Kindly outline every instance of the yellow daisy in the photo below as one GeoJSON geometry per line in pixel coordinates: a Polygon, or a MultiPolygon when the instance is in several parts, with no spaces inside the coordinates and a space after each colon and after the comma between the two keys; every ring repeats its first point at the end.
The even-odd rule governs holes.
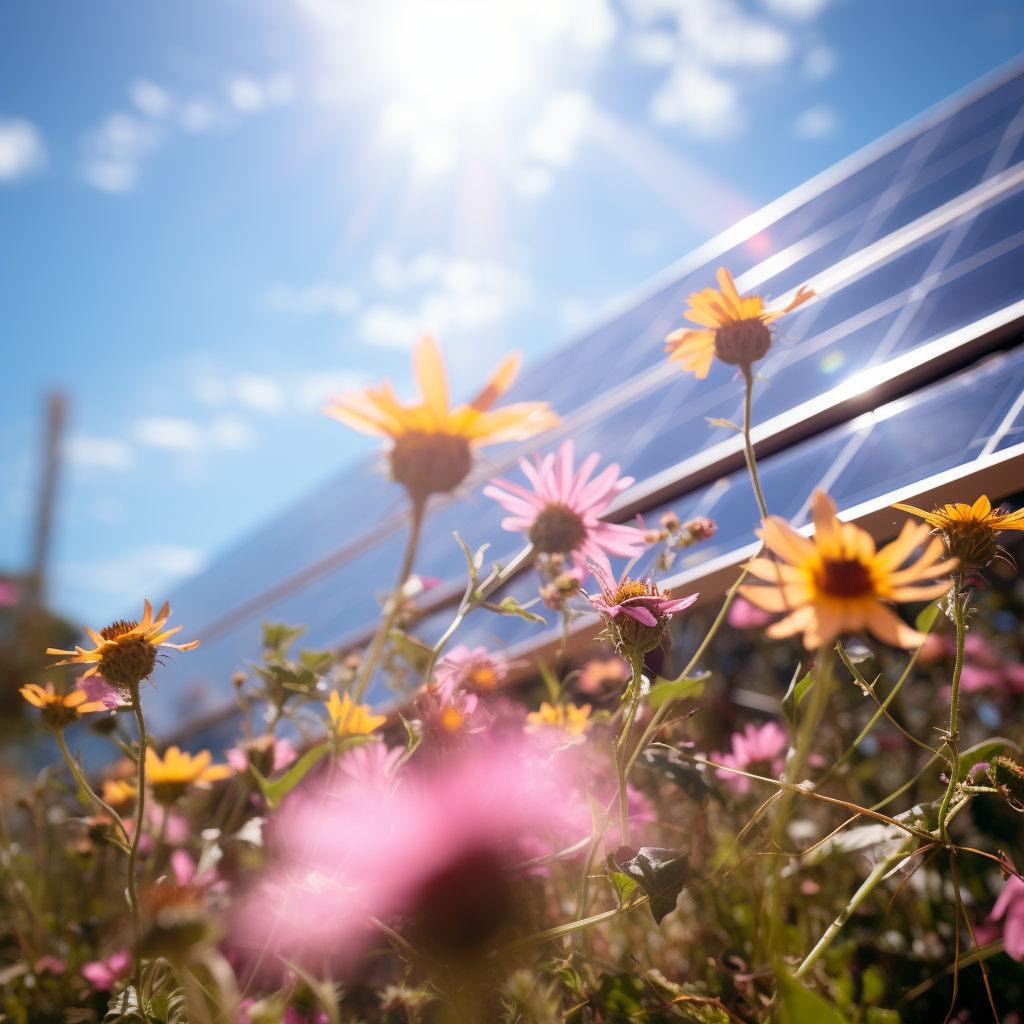
{"type": "Polygon", "coordinates": [[[877,552],[873,537],[854,524],[842,523],[836,516],[836,505],[824,491],[816,490],[811,503],[815,528],[813,539],[805,538],[780,517],[770,516],[756,533],[783,562],[757,557],[743,567],[750,573],[774,586],[741,586],[740,593],[754,605],[772,612],[790,612],[786,618],[768,628],[768,635],[779,639],[802,631],[807,649],[828,645],[841,634],[866,629],[886,643],[906,648],[918,647],[926,637],[905,624],[885,602],[929,601],[949,591],[951,580],[914,586],[955,569],[956,559],[942,560],[942,542],[936,537],[915,562],[903,569],[899,568],[928,536],[927,526],[907,521],[897,539],[877,552]]]}
{"type": "Polygon", "coordinates": [[[114,809],[119,811],[127,808],[133,804],[137,793],[137,787],[122,779],[108,779],[103,781],[102,796],[104,802],[114,809]]]}
{"type": "Polygon", "coordinates": [[[354,705],[347,691],[342,699],[337,690],[332,690],[330,697],[326,704],[334,732],[338,735],[365,735],[372,732],[386,721],[386,715],[373,715],[371,705],[354,705]]]}
{"type": "Polygon", "coordinates": [[[591,705],[586,704],[578,708],[574,703],[553,706],[545,701],[540,706],[537,712],[532,712],[527,715],[527,727],[530,732],[547,726],[561,729],[573,736],[579,736],[588,730],[593,723],[590,719],[591,705]]]}
{"type": "Polygon", "coordinates": [[[681,328],[666,336],[666,351],[670,353],[669,361],[684,360],[683,369],[695,371],[697,379],[707,378],[713,357],[717,356],[722,362],[747,368],[766,354],[773,340],[768,325],[816,296],[813,290],[802,286],[788,306],[777,310],[765,310],[762,297],[755,295],[741,297],[738,293],[730,271],[723,267],[716,272],[721,291],[708,288],[689,296],[688,302],[691,308],[684,313],[686,318],[703,326],[701,330],[681,328]]]}
{"type": "Polygon", "coordinates": [[[211,754],[207,749],[193,756],[172,745],[167,750],[162,760],[151,747],[146,749],[146,776],[156,801],[166,806],[174,803],[191,784],[203,788],[210,788],[210,783],[223,779],[231,775],[233,770],[227,765],[211,765],[211,754]]]}
{"type": "Polygon", "coordinates": [[[996,542],[996,534],[1003,530],[1024,530],[1024,509],[1008,513],[994,512],[987,496],[983,495],[971,506],[963,503],[947,504],[929,513],[907,504],[894,504],[894,507],[920,517],[943,536],[948,554],[959,559],[962,568],[966,571],[987,566],[1001,551],[996,542]]]}
{"type": "Polygon", "coordinates": [[[389,459],[393,478],[405,486],[413,498],[425,499],[428,494],[451,491],[465,478],[471,467],[471,450],[484,445],[529,438],[561,422],[546,402],[522,402],[491,410],[500,395],[510,387],[521,361],[518,352],[506,357],[473,402],[450,408],[446,372],[440,348],[430,335],[425,335],[414,350],[413,367],[424,401],[406,405],[400,403],[386,379],[379,387],[368,386],[361,391],[351,391],[327,405],[322,412],[363,433],[390,439],[389,459]]]}
{"type": "Polygon", "coordinates": [[[81,688],[66,694],[55,694],[53,682],[47,682],[45,688],[31,682],[18,690],[27,702],[41,709],[41,720],[43,725],[52,729],[64,729],[83,714],[106,709],[102,701],[87,702],[87,693],[81,688]]]}
{"type": "Polygon", "coordinates": [[[158,646],[183,651],[197,648],[200,642],[194,641],[180,645],[166,642],[166,638],[181,630],[181,625],[168,630],[163,629],[169,615],[169,603],[166,601],[154,620],[151,604],[147,599],[144,604],[144,613],[141,622],[120,620],[104,628],[98,633],[86,627],[85,631],[96,646],[92,651],[77,646],[74,651],[47,649],[47,654],[66,655],[66,659],[55,664],[91,664],[81,679],[100,674],[112,686],[133,687],[151,674],[156,662],[158,646]]]}

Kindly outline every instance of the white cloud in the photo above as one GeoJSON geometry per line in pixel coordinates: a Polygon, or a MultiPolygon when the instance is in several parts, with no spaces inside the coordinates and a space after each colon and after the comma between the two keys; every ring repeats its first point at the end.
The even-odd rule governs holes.
{"type": "Polygon", "coordinates": [[[273,378],[254,374],[242,374],[236,379],[234,390],[239,401],[246,406],[267,414],[278,414],[284,410],[285,396],[282,388],[273,378]]]}
{"type": "Polygon", "coordinates": [[[351,315],[359,307],[359,296],[354,290],[348,287],[324,281],[320,281],[304,287],[297,287],[281,284],[272,286],[267,292],[266,300],[272,308],[309,315],[325,311],[333,312],[344,316],[351,315]]]}
{"type": "Polygon", "coordinates": [[[657,123],[682,126],[698,137],[721,138],[733,135],[743,127],[744,117],[737,86],[729,79],[714,74],[698,65],[677,64],[653,97],[651,104],[652,116],[657,123]]]}
{"type": "Polygon", "coordinates": [[[265,100],[263,87],[252,78],[240,76],[233,79],[227,86],[227,92],[229,100],[236,109],[244,113],[255,113],[263,107],[265,100]]]}
{"type": "Polygon", "coordinates": [[[85,158],[82,169],[84,178],[96,188],[111,193],[121,193],[129,191],[136,185],[141,159],[156,147],[161,137],[153,126],[127,114],[115,113],[108,116],[99,127],[88,134],[85,140],[85,158]]]}
{"type": "Polygon", "coordinates": [[[533,197],[543,195],[549,192],[554,184],[554,175],[546,168],[529,166],[519,171],[514,180],[514,186],[519,193],[525,196],[533,197]]]}
{"type": "Polygon", "coordinates": [[[73,563],[60,567],[61,574],[70,577],[74,582],[105,593],[123,595],[125,603],[132,603],[144,596],[150,596],[156,587],[165,586],[175,580],[201,572],[207,566],[207,557],[201,549],[169,544],[142,545],[126,551],[107,561],[99,563],[73,563]]]}
{"type": "Polygon", "coordinates": [[[825,104],[820,104],[809,109],[801,114],[794,123],[794,131],[798,137],[810,140],[820,138],[827,135],[833,131],[837,122],[837,117],[833,108],[825,104]]]}
{"type": "Polygon", "coordinates": [[[142,445],[172,451],[196,451],[204,445],[204,429],[197,423],[189,419],[165,417],[150,417],[136,421],[135,432],[137,439],[142,445]]]}
{"type": "Polygon", "coordinates": [[[251,450],[255,443],[255,436],[250,426],[244,421],[236,417],[226,415],[218,418],[211,424],[208,435],[210,443],[215,447],[232,450],[251,450]]]}
{"type": "Polygon", "coordinates": [[[159,119],[168,115],[173,107],[173,100],[168,92],[151,81],[144,79],[138,79],[129,86],[129,95],[132,101],[140,111],[150,117],[159,119]]]}
{"type": "Polygon", "coordinates": [[[442,335],[470,333],[499,322],[509,315],[529,294],[529,284],[519,272],[493,261],[450,257],[434,251],[427,251],[405,264],[390,254],[382,254],[373,264],[374,274],[383,287],[395,292],[417,291],[410,309],[388,304],[372,305],[359,319],[359,334],[370,343],[397,349],[409,349],[423,331],[433,331],[442,335]]]}
{"type": "Polygon", "coordinates": [[[837,55],[833,49],[825,45],[820,45],[808,51],[804,58],[802,68],[804,75],[813,80],[821,80],[833,73],[838,63],[837,55]]]}
{"type": "Polygon", "coordinates": [[[76,467],[107,469],[122,471],[130,468],[134,462],[133,451],[127,443],[115,438],[89,437],[81,434],[67,438],[64,447],[65,455],[70,463],[76,467]]]}
{"type": "Polygon", "coordinates": [[[763,0],[766,7],[771,13],[796,20],[810,20],[817,17],[828,5],[831,0],[763,0]]]}
{"type": "Polygon", "coordinates": [[[670,65],[674,61],[677,49],[677,42],[674,34],[664,30],[634,32],[627,40],[627,50],[632,58],[641,64],[657,67],[670,65]]]}
{"type": "Polygon", "coordinates": [[[574,90],[559,93],[550,98],[543,110],[539,119],[526,135],[526,150],[531,156],[554,167],[563,168],[574,162],[577,149],[586,135],[593,111],[593,104],[589,95],[583,91],[574,90]]]}
{"type": "Polygon", "coordinates": [[[227,399],[227,388],[223,381],[209,374],[205,374],[194,381],[194,395],[204,404],[214,407],[223,405],[227,399]]]}
{"type": "Polygon", "coordinates": [[[28,176],[43,169],[46,164],[46,151],[42,136],[38,128],[29,121],[21,119],[1,119],[0,124],[0,182],[13,182],[28,176]]]}
{"type": "Polygon", "coordinates": [[[192,100],[182,107],[179,114],[179,122],[182,128],[191,133],[199,134],[210,131],[221,122],[221,115],[215,106],[205,100],[192,100]]]}

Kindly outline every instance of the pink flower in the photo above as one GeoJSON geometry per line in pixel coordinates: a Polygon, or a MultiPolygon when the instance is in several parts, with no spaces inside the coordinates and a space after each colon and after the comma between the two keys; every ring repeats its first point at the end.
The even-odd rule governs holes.
{"type": "Polygon", "coordinates": [[[634,581],[625,578],[617,586],[601,567],[595,566],[594,571],[602,592],[601,598],[587,595],[593,607],[600,613],[613,619],[622,614],[631,617],[644,626],[654,627],[667,621],[674,614],[687,608],[697,600],[697,594],[675,599],[661,593],[656,584],[652,580],[634,581]]]}
{"type": "Polygon", "coordinates": [[[128,703],[117,690],[112,687],[100,676],[95,675],[87,678],[79,676],[76,680],[76,687],[86,692],[88,702],[102,702],[108,710],[114,712],[119,706],[124,706],[128,703]]]}
{"type": "Polygon", "coordinates": [[[20,599],[21,593],[20,587],[15,583],[5,580],[0,580],[0,607],[9,607],[17,604],[20,599]]]}
{"type": "Polygon", "coordinates": [[[52,955],[46,954],[39,958],[34,965],[35,974],[48,973],[56,975],[63,974],[66,969],[66,962],[52,955]]]}
{"type": "Polygon", "coordinates": [[[1014,959],[1019,961],[1024,959],[1024,882],[1015,876],[1011,876],[997,900],[989,916],[989,922],[1004,920],[1002,928],[1005,952],[1014,959]]]}
{"type": "Polygon", "coordinates": [[[438,686],[450,694],[459,689],[466,689],[484,694],[494,693],[508,673],[508,659],[502,652],[491,652],[485,647],[479,646],[471,650],[464,645],[457,645],[438,663],[435,678],[438,686]]]}
{"type": "MultiPolygon", "coordinates": [[[[298,756],[291,742],[287,739],[281,739],[275,738],[273,744],[273,757],[270,771],[277,771],[292,763],[298,756]]],[[[250,761],[249,753],[244,746],[237,746],[226,750],[225,755],[225,760],[236,772],[243,772],[248,769],[250,761]]]]}
{"type": "Polygon", "coordinates": [[[611,575],[608,554],[631,558],[646,549],[643,532],[633,527],[603,522],[599,518],[618,495],[635,481],[632,477],[620,477],[618,464],[610,464],[594,480],[587,481],[600,460],[600,453],[592,453],[573,475],[574,447],[571,438],[560,446],[557,455],[550,453],[534,466],[524,459],[520,461],[520,467],[534,488],[532,492],[519,485],[496,478],[483,492],[512,514],[501,522],[502,528],[512,532],[526,532],[539,554],[571,554],[578,566],[585,568],[589,560],[611,575]]]}
{"type": "Polygon", "coordinates": [[[999,687],[1003,681],[1003,673],[996,669],[982,667],[971,664],[963,664],[961,674],[961,687],[967,692],[973,692],[987,688],[999,687]]]}
{"type": "Polygon", "coordinates": [[[98,990],[112,990],[117,981],[125,977],[130,973],[132,966],[132,956],[129,949],[125,948],[114,953],[105,961],[90,961],[82,965],[81,974],[98,990]]]}
{"type": "Polygon", "coordinates": [[[716,775],[727,782],[738,795],[745,795],[751,790],[752,780],[743,775],[736,775],[727,768],[759,774],[750,766],[767,764],[773,776],[778,776],[784,768],[784,758],[779,755],[790,746],[788,737],[774,721],[769,721],[759,729],[749,722],[745,727],[744,733],[733,733],[732,738],[732,753],[714,752],[709,759],[725,767],[716,770],[716,775]]]}
{"type": "Polygon", "coordinates": [[[299,792],[292,794],[279,813],[277,834],[284,844],[279,868],[240,911],[234,937],[258,949],[268,941],[284,956],[306,953],[321,957],[327,950],[350,962],[374,936],[372,920],[411,916],[418,922],[417,943],[449,953],[483,949],[512,911],[511,866],[525,859],[520,841],[534,837],[568,845],[590,830],[589,813],[572,797],[573,782],[564,777],[569,761],[540,759],[524,748],[492,747],[452,759],[437,774],[405,775],[385,802],[374,789],[348,783],[316,796],[299,792]]]}
{"type": "Polygon", "coordinates": [[[415,702],[420,712],[429,739],[442,745],[446,745],[464,740],[468,734],[481,732],[488,726],[492,719],[475,694],[464,691],[454,691],[435,683],[422,690],[415,702]]]}
{"type": "Polygon", "coordinates": [[[395,770],[398,761],[404,752],[404,748],[396,747],[389,750],[385,742],[372,741],[355,747],[347,751],[338,761],[338,767],[350,779],[369,791],[376,789],[383,793],[395,770]]]}
{"type": "Polygon", "coordinates": [[[773,619],[773,614],[756,607],[741,596],[736,596],[730,608],[727,620],[729,625],[736,629],[758,629],[764,627],[773,619]]]}

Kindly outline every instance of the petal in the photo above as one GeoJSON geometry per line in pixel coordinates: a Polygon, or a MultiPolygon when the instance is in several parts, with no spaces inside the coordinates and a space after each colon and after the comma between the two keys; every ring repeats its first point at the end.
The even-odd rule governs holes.
{"type": "Polygon", "coordinates": [[[449,410],[448,392],[445,367],[442,356],[436,341],[430,334],[425,334],[420,340],[415,349],[413,358],[414,372],[424,399],[439,426],[446,423],[449,410]]]}
{"type": "Polygon", "coordinates": [[[898,537],[878,552],[876,564],[886,571],[894,570],[905,561],[916,547],[920,545],[930,532],[927,525],[923,523],[916,523],[906,520],[898,537]]]}
{"type": "Polygon", "coordinates": [[[623,603],[618,606],[623,613],[630,616],[642,624],[651,627],[656,626],[658,620],[647,608],[642,605],[631,605],[623,603]]]}
{"type": "Polygon", "coordinates": [[[984,519],[990,514],[992,506],[990,501],[986,495],[982,495],[976,501],[972,507],[972,514],[975,519],[984,519]]]}
{"type": "Polygon", "coordinates": [[[471,403],[471,408],[481,412],[489,410],[500,395],[508,389],[518,372],[521,362],[521,352],[513,351],[502,362],[492,375],[484,388],[471,403]]]}
{"type": "Polygon", "coordinates": [[[784,563],[780,563],[764,557],[756,557],[740,567],[757,578],[773,583],[806,583],[806,576],[798,567],[784,563]]]}
{"type": "Polygon", "coordinates": [[[812,498],[812,516],[815,528],[814,536],[816,546],[820,547],[822,543],[835,542],[839,531],[840,524],[836,517],[837,507],[832,498],[822,489],[816,489],[812,498]]]}
{"type": "Polygon", "coordinates": [[[782,517],[770,516],[755,533],[765,541],[768,547],[790,564],[799,566],[817,558],[816,544],[796,531],[782,517]]]}
{"type": "Polygon", "coordinates": [[[908,626],[888,607],[876,601],[869,612],[867,618],[867,627],[877,638],[890,645],[909,649],[918,647],[925,641],[926,636],[908,626]]]}

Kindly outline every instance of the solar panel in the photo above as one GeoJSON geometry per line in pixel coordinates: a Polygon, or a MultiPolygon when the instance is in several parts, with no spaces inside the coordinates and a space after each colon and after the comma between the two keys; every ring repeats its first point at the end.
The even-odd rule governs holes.
{"type": "MultiPolygon", "coordinates": [[[[1017,64],[807,184],[696,251],[565,348],[529,370],[510,392],[508,400],[547,399],[564,419],[564,426],[529,445],[498,447],[466,497],[438,499],[430,508],[415,569],[457,586],[465,567],[452,530],[474,546],[490,541],[494,558],[508,560],[519,541],[499,529],[503,511],[479,493],[487,474],[517,474],[516,458],[573,436],[579,453],[597,449],[638,481],[618,506],[620,519],[639,510],[655,518],[667,508],[717,519],[719,534],[674,567],[685,574],[740,551],[752,542],[757,513],[734,434],[726,428],[708,429],[706,417],[739,419],[743,385],[718,362],[703,382],[664,360],[664,336],[682,323],[687,293],[713,283],[717,266],[730,266],[740,287],[779,297],[810,281],[822,298],[785,319],[785,336],[758,368],[771,382],[757,386],[754,411],[766,495],[772,510],[797,521],[805,517],[813,486],[826,485],[844,508],[868,501],[940,472],[1011,455],[1024,440],[1024,353],[1004,354],[928,388],[924,382],[976,361],[1021,328],[1024,306],[1024,65],[1017,64]]],[[[230,672],[256,653],[262,619],[308,623],[310,647],[346,643],[372,630],[382,596],[373,589],[390,584],[404,546],[404,501],[400,489],[365,464],[350,470],[227,554],[174,595],[175,618],[204,644],[168,669],[153,700],[162,718],[183,725],[228,704],[230,672]]],[[[537,631],[518,619],[477,615],[464,626],[459,639],[524,648],[537,641],[537,631]]],[[[429,641],[447,627],[452,611],[443,608],[420,621],[416,631],[429,641]]],[[[536,596],[537,581],[528,571],[507,586],[524,601],[536,596]]]]}

